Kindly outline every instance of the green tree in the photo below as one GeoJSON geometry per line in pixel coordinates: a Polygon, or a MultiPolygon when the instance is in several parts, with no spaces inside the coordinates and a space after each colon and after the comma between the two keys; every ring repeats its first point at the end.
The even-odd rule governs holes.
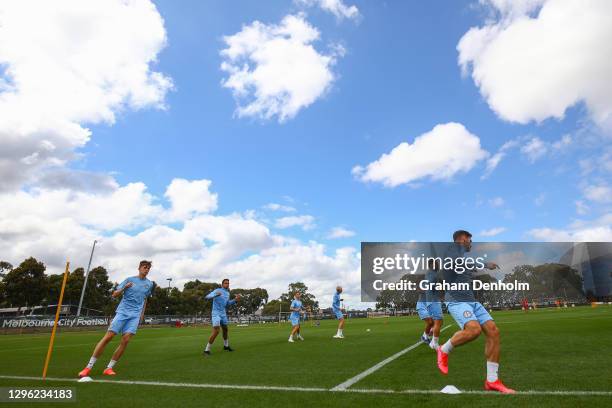
{"type": "MultiPolygon", "coordinates": [[[[84,272],[83,268],[78,268],[73,271],[69,272],[62,302],[63,305],[78,305],[81,290],[83,285],[84,277],[84,272]]],[[[48,304],[57,304],[60,295],[62,282],[63,282],[63,274],[56,274],[52,275],[49,275],[47,279],[47,285],[48,289],[43,303],[48,304]]]]}
{"type": "Polygon", "coordinates": [[[4,278],[5,290],[7,302],[15,307],[32,306],[39,305],[44,298],[47,291],[47,280],[45,274],[46,267],[43,263],[38,261],[35,258],[31,257],[24,261],[17,267],[8,272],[4,278]]]}
{"type": "Polygon", "coordinates": [[[233,297],[238,294],[241,296],[240,301],[237,306],[239,313],[244,314],[252,314],[256,312],[259,308],[267,303],[268,299],[268,294],[267,290],[260,288],[256,288],[254,289],[237,289],[231,290],[231,296],[233,297]]]}
{"type": "Polygon", "coordinates": [[[285,313],[289,312],[290,304],[289,300],[282,301],[278,299],[274,299],[267,302],[263,308],[262,315],[267,316],[278,316],[279,311],[285,312],[285,313]]]}
{"type": "Polygon", "coordinates": [[[109,279],[108,271],[101,265],[90,270],[83,303],[83,307],[90,309],[99,310],[106,312],[105,307],[106,309],[109,305],[114,306],[112,296],[113,284],[109,279]]]}
{"type": "MultiPolygon", "coordinates": [[[[403,310],[416,307],[416,303],[418,300],[420,292],[419,290],[384,290],[379,292],[379,294],[376,300],[376,310],[395,309],[403,310]]],[[[418,285],[420,281],[424,279],[425,275],[423,274],[406,274],[400,279],[403,280],[413,282],[418,285]]]]}
{"type": "Polygon", "coordinates": [[[523,295],[530,299],[542,301],[553,298],[584,299],[586,295],[583,290],[583,285],[582,278],[578,272],[565,264],[548,263],[534,266],[532,265],[520,265],[514,268],[512,273],[506,275],[503,280],[505,282],[514,282],[514,280],[529,283],[529,291],[523,295]]]}
{"type": "Polygon", "coordinates": [[[314,300],[317,298],[314,295],[308,292],[308,287],[302,282],[295,282],[288,285],[288,292],[281,295],[280,300],[290,304],[294,297],[295,293],[300,292],[301,294],[301,300],[304,307],[313,309],[314,310],[318,309],[318,301],[314,300]]]}
{"type": "Polygon", "coordinates": [[[11,271],[13,268],[11,263],[4,261],[0,261],[0,279],[3,279],[7,273],[11,271]]]}

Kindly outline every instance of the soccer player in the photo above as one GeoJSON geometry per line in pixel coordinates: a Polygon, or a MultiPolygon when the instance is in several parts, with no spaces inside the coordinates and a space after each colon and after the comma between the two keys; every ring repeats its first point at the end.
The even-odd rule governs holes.
{"type": "Polygon", "coordinates": [[[122,282],[112,294],[113,298],[123,295],[122,299],[116,310],[116,313],[105,335],[97,344],[87,366],[78,374],[79,378],[88,376],[96,361],[102,354],[106,346],[113,338],[117,333],[122,335],[120,343],[112,356],[107,368],[103,371],[103,375],[116,375],[113,368],[124,352],[132,336],[136,334],[138,326],[142,319],[146,305],[146,298],[152,294],[155,284],[146,278],[152,265],[152,261],[142,260],[139,265],[138,272],[138,276],[129,277],[122,282]]]}
{"type": "MultiPolygon", "coordinates": [[[[421,341],[429,346],[432,350],[437,350],[441,327],[443,322],[442,309],[441,303],[438,295],[436,291],[432,289],[419,292],[419,298],[416,307],[420,319],[425,322],[425,329],[421,337],[421,341]]],[[[434,284],[437,280],[437,271],[431,263],[423,279],[428,281],[428,284],[434,284]]]]}
{"type": "Polygon", "coordinates": [[[301,292],[296,292],[293,300],[290,306],[290,309],[292,312],[290,316],[292,327],[288,341],[292,343],[294,342],[293,336],[297,334],[297,338],[303,341],[304,339],[300,333],[300,315],[303,306],[301,300],[301,292]]]}
{"type": "MultiPolygon", "coordinates": [[[[448,362],[449,354],[454,348],[475,340],[483,331],[486,337],[485,350],[487,372],[484,389],[504,393],[515,393],[515,391],[505,386],[498,376],[500,349],[500,333],[492,318],[485,308],[480,303],[476,301],[472,289],[467,290],[445,290],[445,299],[448,310],[461,329],[455,333],[447,342],[437,349],[437,362],[439,370],[444,374],[448,374],[448,362]]],[[[450,247],[446,257],[452,257],[455,261],[471,250],[472,245],[471,234],[463,230],[458,230],[453,235],[454,244],[450,247]]],[[[444,278],[447,283],[466,283],[471,284],[473,270],[466,267],[463,272],[458,270],[456,261],[454,269],[444,269],[444,278]]],[[[488,269],[497,269],[497,265],[493,263],[488,263],[484,266],[488,269]]]]}
{"type": "Polygon", "coordinates": [[[214,290],[204,297],[207,299],[213,299],[212,316],[212,332],[204,351],[204,355],[209,355],[211,354],[210,350],[221,328],[224,341],[224,349],[230,352],[234,350],[229,346],[228,331],[228,320],[226,311],[227,307],[236,304],[240,299],[240,295],[236,295],[235,300],[230,300],[229,283],[229,279],[225,278],[222,282],[222,287],[214,290]]]}
{"type": "Polygon", "coordinates": [[[343,312],[341,308],[341,301],[344,301],[339,297],[343,291],[343,287],[337,285],[336,292],[333,297],[332,305],[332,309],[335,315],[337,320],[339,321],[336,335],[333,336],[333,338],[342,339],[344,338],[343,334],[343,330],[345,322],[343,312]]]}

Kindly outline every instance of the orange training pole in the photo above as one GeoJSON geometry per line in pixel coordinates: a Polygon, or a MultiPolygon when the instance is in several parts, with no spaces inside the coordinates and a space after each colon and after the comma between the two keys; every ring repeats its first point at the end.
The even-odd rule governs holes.
{"type": "Polygon", "coordinates": [[[58,322],[65,288],[69,271],[69,263],[67,261],[59,299],[57,305],[56,314],[49,345],[45,362],[42,377],[44,380],[46,377],[47,371],[51,356],[58,322]]]}

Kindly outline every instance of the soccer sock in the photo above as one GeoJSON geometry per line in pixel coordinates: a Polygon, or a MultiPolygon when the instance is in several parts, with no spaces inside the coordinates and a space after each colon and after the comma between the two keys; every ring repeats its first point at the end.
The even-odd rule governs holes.
{"type": "Polygon", "coordinates": [[[111,359],[107,367],[107,368],[111,368],[112,369],[116,363],[118,361],[114,360],[111,359]]]}
{"type": "Polygon", "coordinates": [[[224,346],[227,347],[229,346],[229,341],[228,339],[224,339],[224,346]]]}
{"type": "Polygon", "coordinates": [[[211,345],[211,343],[207,343],[206,348],[205,346],[205,351],[210,351],[211,345]]]}
{"type": "Polygon", "coordinates": [[[424,337],[429,338],[429,334],[426,332],[424,332],[423,335],[424,337]]]}
{"type": "Polygon", "coordinates": [[[447,354],[451,352],[453,349],[454,348],[452,344],[450,338],[447,342],[442,345],[441,350],[445,353],[447,354]]]}
{"type": "Polygon", "coordinates": [[[343,334],[343,329],[339,329],[338,332],[338,334],[342,336],[343,334]]]}
{"type": "Polygon", "coordinates": [[[87,363],[87,368],[91,369],[91,367],[92,369],[97,360],[97,358],[92,356],[90,359],[88,365],[87,363]]]}
{"type": "Polygon", "coordinates": [[[437,337],[433,336],[432,341],[433,344],[437,346],[438,345],[439,337],[437,337]]]}
{"type": "Polygon", "coordinates": [[[498,373],[499,363],[498,363],[487,361],[487,381],[492,382],[493,382],[497,381],[498,377],[498,373]]]}
{"type": "Polygon", "coordinates": [[[293,337],[294,336],[290,334],[289,337],[289,339],[292,339],[293,337]]]}

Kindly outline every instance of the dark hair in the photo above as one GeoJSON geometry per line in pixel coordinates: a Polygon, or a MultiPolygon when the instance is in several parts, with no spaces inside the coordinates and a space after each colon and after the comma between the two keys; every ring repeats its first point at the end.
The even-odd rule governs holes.
{"type": "Polygon", "coordinates": [[[141,262],[140,260],[139,268],[141,268],[143,266],[149,266],[149,268],[152,264],[152,262],[147,260],[142,260],[141,262]]]}
{"type": "Polygon", "coordinates": [[[458,230],[453,233],[453,241],[455,241],[460,237],[464,235],[471,239],[472,235],[470,232],[469,232],[465,230],[458,230]]]}
{"type": "Polygon", "coordinates": [[[229,281],[229,280],[230,279],[226,278],[222,280],[222,284],[226,281],[230,282],[229,281]]]}

